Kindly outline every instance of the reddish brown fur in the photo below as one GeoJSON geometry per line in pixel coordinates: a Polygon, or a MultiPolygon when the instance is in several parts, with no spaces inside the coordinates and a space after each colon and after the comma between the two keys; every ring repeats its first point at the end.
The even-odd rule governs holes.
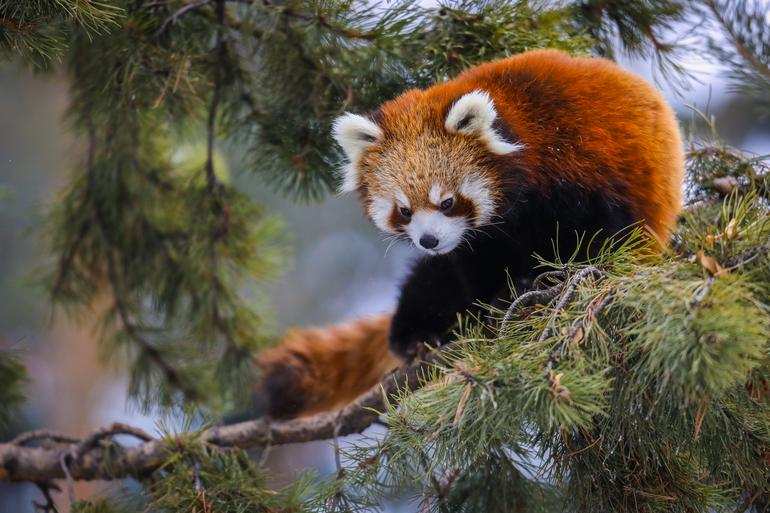
{"type": "MultiPolygon", "coordinates": [[[[635,218],[644,221],[663,244],[668,239],[680,208],[683,167],[682,145],[675,117],[659,93],[642,79],[603,59],[574,58],[560,52],[547,50],[526,53],[472,68],[455,79],[424,90],[412,90],[383,105],[374,119],[384,132],[384,139],[365,151],[358,165],[361,177],[360,192],[365,205],[395,185],[409,197],[411,209],[434,208],[427,201],[429,189],[438,171],[451,189],[468,169],[481,173],[501,190],[513,159],[517,172],[527,173],[528,184],[545,190],[554,183],[566,182],[582,188],[600,191],[629,205],[635,218]],[[471,136],[447,133],[443,124],[449,108],[460,96],[477,89],[490,93],[500,117],[526,148],[513,155],[491,156],[482,143],[471,136]]],[[[387,349],[389,316],[326,329],[291,331],[281,345],[261,355],[260,364],[267,374],[283,365],[302,370],[293,388],[286,393],[304,395],[300,415],[340,407],[377,383],[384,374],[400,363],[387,349]]],[[[465,214],[474,206],[459,196],[456,211],[465,214]]],[[[403,223],[394,207],[389,220],[395,228],[403,223]]]]}
{"type": "MultiPolygon", "coordinates": [[[[455,162],[486,162],[483,172],[498,184],[504,181],[513,159],[518,170],[528,173],[527,182],[545,189],[559,180],[602,192],[631,204],[634,217],[644,221],[660,241],[667,241],[681,206],[681,187],[683,171],[683,150],[676,118],[658,91],[641,78],[604,59],[571,57],[559,51],[544,50],[530,52],[471,68],[453,80],[422,90],[412,90],[383,105],[378,113],[378,123],[384,132],[384,140],[367,150],[359,164],[364,202],[370,201],[373,194],[395,182],[415,204],[413,209],[423,206],[437,166],[437,154],[455,162]],[[447,111],[459,97],[474,90],[486,90],[493,99],[499,116],[527,147],[518,154],[493,157],[474,136],[447,133],[443,125],[447,111]],[[605,172],[597,174],[597,166],[605,172]]],[[[461,178],[466,166],[450,172],[461,178]]]]}
{"type": "Polygon", "coordinates": [[[324,328],[290,329],[280,344],[261,353],[256,362],[266,376],[275,371],[284,372],[291,368],[290,375],[297,377],[280,400],[296,401],[300,409],[283,415],[277,413],[279,404],[270,412],[275,416],[299,416],[337,409],[350,402],[379,382],[383,376],[400,365],[401,361],[388,351],[388,335],[391,315],[382,315],[324,328]]]}
{"type": "Polygon", "coordinates": [[[459,193],[455,195],[452,207],[445,211],[445,215],[452,217],[458,216],[461,217],[473,218],[477,215],[475,206],[473,202],[461,194],[459,193]]]}

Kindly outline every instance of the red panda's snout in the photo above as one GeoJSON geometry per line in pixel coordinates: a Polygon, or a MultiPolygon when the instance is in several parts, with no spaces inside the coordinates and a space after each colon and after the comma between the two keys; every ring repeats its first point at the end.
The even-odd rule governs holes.
{"type": "Polygon", "coordinates": [[[466,233],[470,226],[467,218],[463,216],[449,216],[444,212],[436,210],[422,209],[412,215],[409,223],[405,225],[404,230],[416,247],[430,254],[445,254],[456,248],[463,240],[466,233]]]}
{"type": "MultiPolygon", "coordinates": [[[[486,224],[491,220],[495,208],[489,184],[479,177],[470,175],[465,177],[455,189],[434,182],[429,189],[427,202],[423,202],[424,206],[414,211],[407,206],[409,216],[392,228],[407,235],[417,248],[430,254],[447,254],[467,240],[472,230],[486,224]]],[[[404,212],[399,212],[402,218],[404,212]]]]}
{"type": "Polygon", "coordinates": [[[496,206],[492,189],[492,182],[475,173],[471,173],[454,181],[441,181],[439,177],[433,177],[429,186],[418,186],[412,181],[412,187],[402,186],[392,183],[387,187],[380,187],[365,200],[365,209],[367,214],[377,227],[388,233],[407,238],[419,249],[429,254],[434,255],[449,253],[469,238],[472,231],[487,224],[492,220],[496,206]]]}

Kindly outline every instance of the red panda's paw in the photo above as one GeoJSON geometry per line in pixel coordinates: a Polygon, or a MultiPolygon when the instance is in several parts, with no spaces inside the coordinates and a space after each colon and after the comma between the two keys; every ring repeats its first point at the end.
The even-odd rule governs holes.
{"type": "Polygon", "coordinates": [[[389,346],[391,351],[407,363],[412,362],[415,358],[422,357],[427,349],[425,344],[435,347],[443,345],[442,337],[435,335],[422,332],[405,329],[392,329],[389,339],[389,346]]]}
{"type": "Polygon", "coordinates": [[[394,322],[392,329],[389,335],[389,345],[390,351],[408,363],[412,361],[418,353],[418,349],[423,340],[417,334],[408,330],[394,322]]]}

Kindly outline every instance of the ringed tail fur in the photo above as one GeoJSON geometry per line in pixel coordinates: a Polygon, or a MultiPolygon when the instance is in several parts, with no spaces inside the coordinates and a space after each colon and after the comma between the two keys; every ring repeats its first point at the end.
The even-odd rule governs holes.
{"type": "Polygon", "coordinates": [[[278,345],[259,354],[256,361],[263,375],[255,390],[256,400],[262,403],[263,411],[274,419],[288,419],[341,408],[372,388],[387,374],[402,365],[402,360],[389,351],[388,342],[391,314],[364,318],[323,328],[291,328],[278,345]]]}

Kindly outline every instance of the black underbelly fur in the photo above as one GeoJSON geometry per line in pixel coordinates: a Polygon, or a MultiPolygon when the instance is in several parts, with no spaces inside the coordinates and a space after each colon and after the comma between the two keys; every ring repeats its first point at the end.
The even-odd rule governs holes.
{"type": "Polygon", "coordinates": [[[391,349],[401,356],[411,360],[420,342],[442,343],[454,327],[459,313],[479,311],[478,304],[491,304],[508,299],[508,274],[519,292],[527,287],[538,273],[536,254],[550,261],[558,259],[565,261],[577,251],[577,258],[582,260],[596,252],[608,238],[620,238],[637,221],[626,204],[610,200],[599,191],[587,191],[567,186],[552,188],[547,194],[519,190],[510,194],[507,207],[495,223],[472,235],[468,244],[462,244],[449,254],[422,258],[415,265],[402,286],[397,309],[394,315],[390,338],[391,349]]]}

